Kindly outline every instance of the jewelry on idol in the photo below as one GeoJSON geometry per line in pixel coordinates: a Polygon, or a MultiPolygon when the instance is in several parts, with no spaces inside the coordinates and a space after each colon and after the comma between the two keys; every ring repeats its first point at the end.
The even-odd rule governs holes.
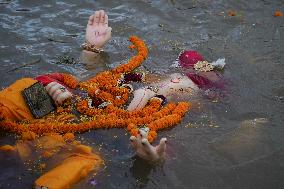
{"type": "Polygon", "coordinates": [[[61,85],[60,89],[62,92],[66,92],[66,88],[62,86],[61,85]]]}
{"type": "Polygon", "coordinates": [[[91,51],[91,52],[100,53],[104,51],[103,49],[97,47],[93,44],[87,43],[83,43],[81,46],[84,50],[91,51]]]}

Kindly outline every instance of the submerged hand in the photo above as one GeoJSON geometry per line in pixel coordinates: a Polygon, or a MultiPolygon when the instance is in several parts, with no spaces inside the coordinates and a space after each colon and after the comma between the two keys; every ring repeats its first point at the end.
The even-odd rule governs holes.
{"type": "Polygon", "coordinates": [[[165,153],[167,140],[166,138],[162,138],[160,141],[160,143],[156,146],[155,147],[150,144],[147,138],[148,134],[148,130],[144,129],[140,129],[137,137],[133,136],[130,137],[131,145],[138,156],[141,158],[151,162],[156,162],[160,160],[163,160],[165,156],[165,153]]]}
{"type": "Polygon", "coordinates": [[[63,102],[63,101],[72,97],[72,93],[69,92],[67,88],[62,85],[56,82],[52,82],[48,84],[45,88],[50,96],[51,96],[54,101],[57,105],[61,105],[63,102]]]}
{"type": "Polygon", "coordinates": [[[96,11],[95,14],[91,15],[88,22],[86,30],[86,42],[94,45],[99,48],[102,48],[105,44],[111,37],[111,32],[112,28],[110,27],[108,27],[108,18],[107,14],[105,14],[104,10],[99,10],[101,11],[96,11]]]}

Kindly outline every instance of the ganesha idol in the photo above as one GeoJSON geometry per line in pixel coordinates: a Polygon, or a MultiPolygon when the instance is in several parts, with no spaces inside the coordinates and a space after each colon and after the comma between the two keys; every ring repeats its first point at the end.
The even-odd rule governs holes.
{"type": "Polygon", "coordinates": [[[15,147],[3,146],[2,150],[18,151],[21,157],[29,158],[30,154],[20,154],[21,150],[30,151],[31,146],[45,146],[45,142],[54,140],[50,148],[57,148],[59,143],[61,149],[66,145],[72,148],[72,153],[66,156],[63,161],[41,177],[35,182],[37,186],[50,186],[50,188],[67,188],[85,177],[90,172],[99,168],[103,161],[99,156],[92,152],[92,148],[74,142],[66,144],[60,134],[69,133],[80,133],[96,129],[126,128],[131,135],[130,140],[131,145],[138,156],[150,162],[157,162],[165,157],[167,138],[162,138],[156,147],[151,144],[157,137],[157,131],[178,125],[190,106],[190,102],[172,102],[175,95],[196,95],[199,90],[223,89],[224,82],[220,74],[214,70],[223,68],[225,63],[223,58],[209,64],[197,51],[183,51],[178,58],[179,66],[184,69],[185,73],[179,73],[171,74],[170,77],[133,91],[132,82],[144,82],[148,76],[143,73],[136,72],[135,68],[139,67],[148,55],[148,50],[144,42],[136,36],[131,36],[130,40],[133,44],[130,49],[137,49],[137,54],[130,59],[128,63],[123,64],[112,70],[101,72],[87,81],[79,81],[70,74],[62,73],[54,73],[42,75],[35,78],[22,78],[0,92],[0,124],[1,130],[18,134],[31,133],[42,137],[33,137],[28,146],[26,142],[17,143],[15,147]],[[62,175],[67,175],[68,179],[63,179],[62,175]],[[24,96],[22,91],[29,91],[24,96]],[[128,101],[133,93],[132,101],[128,101]],[[37,94],[29,92],[35,90],[37,94]]]}

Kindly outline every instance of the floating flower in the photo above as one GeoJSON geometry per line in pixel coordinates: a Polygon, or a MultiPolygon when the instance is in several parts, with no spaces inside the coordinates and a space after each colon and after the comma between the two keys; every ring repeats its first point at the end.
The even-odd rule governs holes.
{"type": "Polygon", "coordinates": [[[2,145],[4,146],[0,146],[0,151],[15,151],[16,150],[15,147],[14,147],[10,145],[2,145]]]}
{"type": "Polygon", "coordinates": [[[228,10],[228,15],[233,17],[234,16],[238,15],[237,14],[236,11],[230,10],[229,12],[228,10]]]}
{"type": "Polygon", "coordinates": [[[94,179],[90,179],[89,182],[90,185],[94,186],[98,184],[97,180],[93,178],[94,179]]]}
{"type": "Polygon", "coordinates": [[[279,10],[278,10],[274,12],[274,17],[282,17],[283,15],[283,13],[279,10]]]}

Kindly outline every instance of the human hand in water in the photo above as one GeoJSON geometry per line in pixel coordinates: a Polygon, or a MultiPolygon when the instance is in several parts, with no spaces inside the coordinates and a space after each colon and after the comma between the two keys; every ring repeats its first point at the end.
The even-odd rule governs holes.
{"type": "Polygon", "coordinates": [[[51,96],[54,101],[57,105],[61,105],[62,104],[64,100],[69,99],[71,96],[72,98],[72,93],[68,91],[68,89],[62,85],[56,82],[52,82],[48,84],[45,88],[50,96],[51,96]]]}
{"type": "Polygon", "coordinates": [[[108,41],[111,37],[111,33],[112,29],[111,27],[108,27],[108,18],[107,14],[105,14],[104,10],[99,10],[101,11],[96,11],[95,14],[91,15],[88,22],[86,30],[86,34],[85,38],[86,42],[94,45],[99,48],[102,48],[108,41]]]}
{"type": "Polygon", "coordinates": [[[156,162],[165,158],[165,153],[167,140],[166,138],[162,138],[157,146],[155,146],[155,147],[150,144],[147,138],[148,134],[148,128],[144,129],[145,128],[141,129],[140,129],[137,137],[133,136],[130,137],[131,145],[138,156],[143,159],[152,162],[156,162]]]}

